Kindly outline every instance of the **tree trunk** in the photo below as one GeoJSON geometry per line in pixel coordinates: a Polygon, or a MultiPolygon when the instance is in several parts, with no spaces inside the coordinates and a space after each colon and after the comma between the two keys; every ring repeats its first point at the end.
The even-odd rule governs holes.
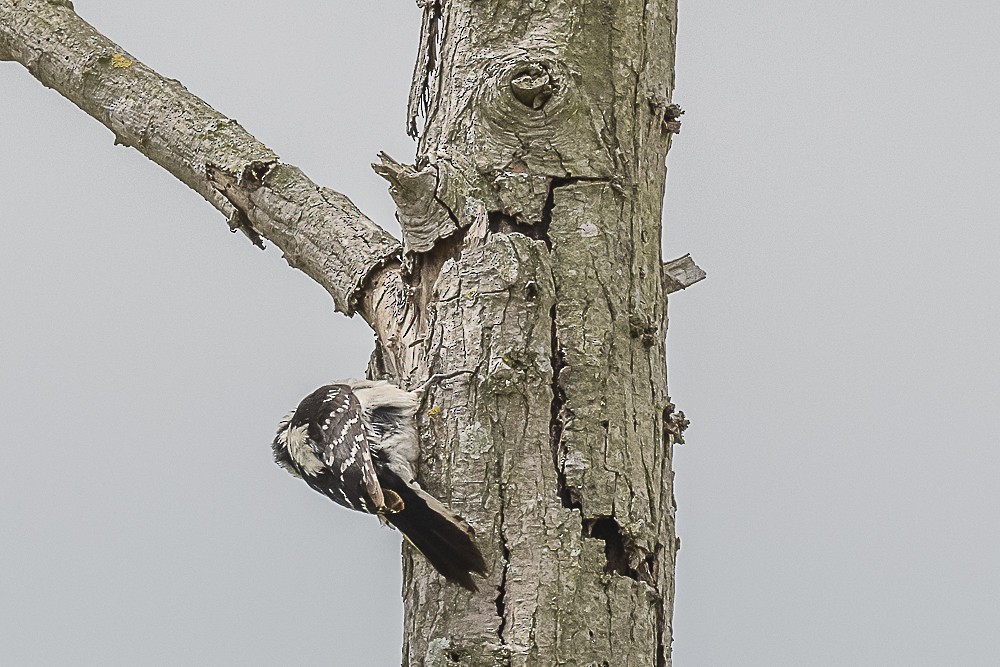
{"type": "Polygon", "coordinates": [[[407,168],[384,156],[377,170],[390,180],[404,230],[406,279],[413,291],[412,334],[385,344],[374,366],[407,385],[431,375],[467,369],[475,372],[431,387],[422,412],[423,482],[474,524],[493,564],[488,584],[476,596],[443,584],[424,561],[406,551],[404,665],[416,667],[519,665],[669,665],[675,546],[671,443],[683,423],[674,418],[666,390],[665,361],[666,293],[671,287],[661,274],[661,216],[666,154],[679,110],[671,104],[676,7],[674,0],[453,0],[426,4],[421,48],[411,99],[411,128],[419,110],[427,116],[415,166],[407,168]],[[402,359],[400,342],[417,351],[402,359]]]}
{"type": "Polygon", "coordinates": [[[680,111],[672,102],[676,0],[427,0],[409,110],[411,133],[425,116],[415,166],[403,165],[384,155],[375,169],[390,182],[404,236],[402,247],[340,194],[317,185],[175,81],[161,77],[81,20],[63,0],[0,0],[0,59],[13,59],[115,132],[116,140],[136,148],[200,193],[256,244],[266,238],[282,249],[290,262],[325,287],[342,313],[360,312],[378,334],[369,372],[412,388],[432,377],[420,412],[423,484],[473,524],[492,570],[477,594],[444,584],[425,561],[404,548],[404,666],[669,666],[676,548],[671,453],[686,423],[667,397],[665,359],[666,295],[705,277],[687,256],[663,265],[660,250],[664,160],[680,111]]]}

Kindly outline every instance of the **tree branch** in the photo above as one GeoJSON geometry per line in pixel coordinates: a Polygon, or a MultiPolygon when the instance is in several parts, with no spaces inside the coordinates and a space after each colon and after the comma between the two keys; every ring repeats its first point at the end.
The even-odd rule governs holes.
{"type": "Polygon", "coordinates": [[[665,294],[670,294],[677,291],[685,289],[707,277],[706,272],[695,263],[689,253],[679,258],[663,263],[662,272],[665,294]]]}
{"type": "Polygon", "coordinates": [[[0,59],[17,60],[44,85],[54,89],[114,132],[116,143],[135,148],[189,186],[229,218],[232,231],[240,230],[259,246],[266,237],[283,251],[289,264],[313,278],[332,295],[337,310],[351,315],[357,307],[363,291],[375,271],[395,262],[400,243],[363,214],[344,195],[316,185],[297,168],[281,163],[277,155],[244,130],[237,122],[216,111],[175,80],[160,76],[74,14],[71,3],[57,0],[0,0],[0,59]]]}

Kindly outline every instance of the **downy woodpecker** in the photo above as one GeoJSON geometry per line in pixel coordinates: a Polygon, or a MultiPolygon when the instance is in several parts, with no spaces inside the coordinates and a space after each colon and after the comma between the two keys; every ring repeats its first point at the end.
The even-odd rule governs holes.
{"type": "Polygon", "coordinates": [[[296,410],[281,421],[273,444],[274,460],[293,475],[301,478],[312,488],[344,507],[376,515],[401,531],[405,538],[449,581],[473,591],[477,590],[472,574],[486,575],[486,564],[474,538],[474,532],[465,520],[422,489],[416,481],[414,469],[420,452],[415,420],[419,394],[403,390],[385,381],[345,380],[321,387],[302,400],[296,410]]]}

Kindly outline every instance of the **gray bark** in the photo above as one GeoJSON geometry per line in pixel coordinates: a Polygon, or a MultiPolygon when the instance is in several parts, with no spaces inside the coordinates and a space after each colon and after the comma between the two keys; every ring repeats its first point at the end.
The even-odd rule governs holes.
{"type": "Polygon", "coordinates": [[[116,142],[135,148],[189,186],[229,218],[232,230],[240,230],[259,246],[263,236],[282,249],[287,260],[326,288],[340,312],[353,313],[362,287],[373,271],[392,260],[398,254],[398,242],[364,215],[345,196],[314,184],[296,167],[282,163],[277,155],[245,131],[242,127],[187,91],[181,83],[157,74],[74,14],[71,3],[40,0],[0,0],[0,52],[23,64],[42,84],[54,89],[114,132],[116,142]]]}
{"type": "Polygon", "coordinates": [[[402,247],[338,193],[318,187],[231,121],[170,80],[151,71],[78,18],[66,2],[0,0],[0,57],[12,58],[114,131],[118,141],[135,147],[203,195],[256,243],[265,237],[281,247],[289,261],[326,287],[341,312],[360,311],[378,335],[369,372],[412,388],[437,372],[450,377],[430,385],[420,412],[423,484],[473,524],[492,570],[476,595],[443,583],[425,561],[404,548],[404,666],[669,665],[676,548],[671,450],[688,423],[668,399],[665,367],[666,296],[705,277],[688,256],[663,264],[660,253],[664,160],[681,111],[672,102],[676,0],[424,0],[421,42],[409,104],[411,133],[425,117],[415,165],[409,166],[384,156],[374,169],[389,181],[404,233],[402,247]]]}
{"type": "Polygon", "coordinates": [[[411,124],[424,99],[425,127],[413,168],[385,159],[378,169],[390,182],[399,210],[411,283],[424,295],[415,318],[421,351],[402,372],[402,378],[467,368],[477,373],[433,391],[424,414],[424,482],[471,520],[487,546],[493,567],[488,591],[474,597],[442,585],[421,559],[406,558],[404,665],[669,665],[675,551],[671,450],[686,423],[667,398],[665,368],[666,295],[704,277],[688,257],[662,266],[660,217],[665,176],[664,159],[680,110],[671,103],[676,6],[672,0],[455,0],[425,3],[424,36],[411,101],[411,124]]]}

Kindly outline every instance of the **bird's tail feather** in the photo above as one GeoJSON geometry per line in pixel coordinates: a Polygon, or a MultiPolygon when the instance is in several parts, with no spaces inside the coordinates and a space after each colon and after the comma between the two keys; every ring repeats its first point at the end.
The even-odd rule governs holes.
{"type": "Polygon", "coordinates": [[[478,590],[471,574],[486,575],[486,563],[476,543],[473,530],[464,519],[422,489],[407,484],[394,474],[379,475],[383,487],[396,492],[403,501],[403,510],[383,515],[387,521],[401,531],[406,538],[430,563],[437,571],[449,581],[458,584],[471,591],[478,590]]]}

